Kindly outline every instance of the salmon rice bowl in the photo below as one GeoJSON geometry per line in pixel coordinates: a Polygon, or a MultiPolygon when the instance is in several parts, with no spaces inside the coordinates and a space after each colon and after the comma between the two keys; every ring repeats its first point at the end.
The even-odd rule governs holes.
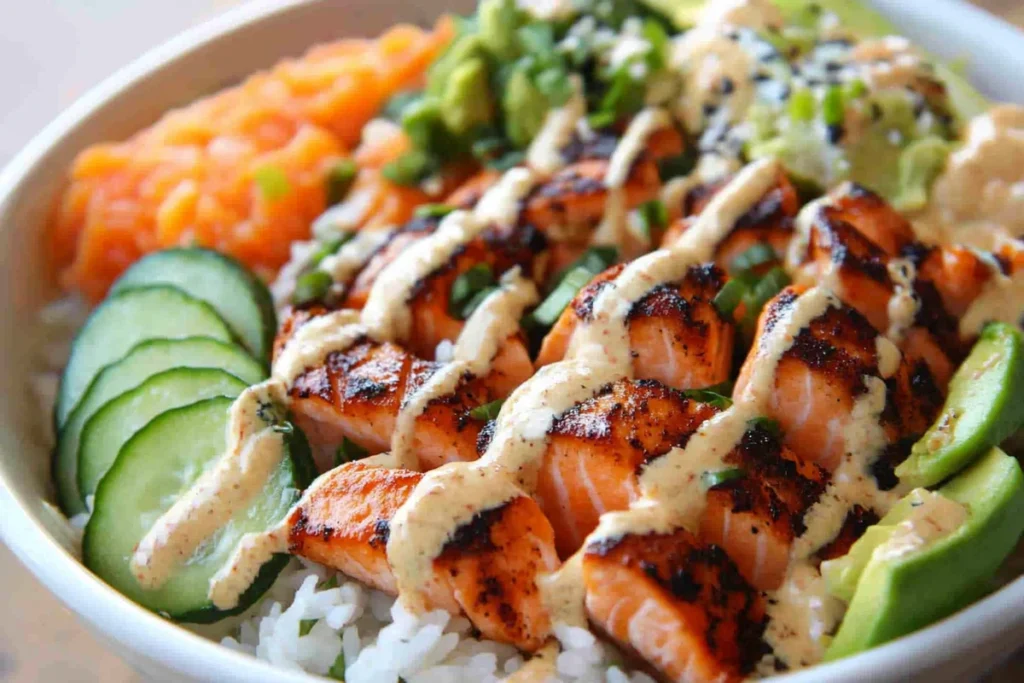
{"type": "Polygon", "coordinates": [[[77,155],[47,223],[52,272],[66,294],[39,315],[44,348],[34,387],[52,429],[54,495],[90,571],[138,605],[224,645],[280,667],[353,683],[495,681],[711,682],[766,678],[857,654],[940,621],[1020,576],[1024,480],[1019,460],[1024,413],[1024,106],[988,102],[953,65],[938,62],[867,5],[832,0],[481,0],[474,13],[322,45],[166,115],[126,140],[92,145],[77,155]]]}

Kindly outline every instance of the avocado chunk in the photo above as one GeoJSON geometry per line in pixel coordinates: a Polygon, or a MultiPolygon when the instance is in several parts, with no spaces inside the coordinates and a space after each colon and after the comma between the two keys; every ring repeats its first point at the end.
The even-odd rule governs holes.
{"type": "Polygon", "coordinates": [[[536,135],[542,127],[549,108],[549,101],[544,95],[532,82],[525,70],[516,70],[508,80],[503,100],[506,131],[509,140],[518,147],[525,147],[536,135]]]}
{"type": "Polygon", "coordinates": [[[904,149],[899,158],[898,168],[899,174],[899,189],[894,202],[895,207],[902,212],[921,210],[926,206],[931,185],[945,167],[952,145],[938,136],[927,136],[912,143],[904,149]]]}
{"type": "Polygon", "coordinates": [[[829,661],[849,656],[917,630],[951,614],[983,595],[998,567],[1013,550],[1024,531],[1024,476],[1016,460],[994,447],[975,464],[934,493],[918,489],[910,493],[881,522],[862,536],[845,557],[821,563],[828,589],[841,599],[850,596],[848,610],[824,657],[829,661]]]}
{"type": "Polygon", "coordinates": [[[493,106],[489,91],[487,66],[481,58],[472,58],[458,65],[451,73],[440,102],[440,113],[448,129],[458,135],[466,134],[475,126],[487,124],[493,116],[493,106]]]}
{"type": "Polygon", "coordinates": [[[934,424],[911,449],[911,455],[894,471],[903,483],[912,487],[931,486],[940,482],[969,464],[975,458],[1013,434],[1024,424],[1024,403],[1017,393],[1024,384],[1024,340],[1018,330],[1006,323],[991,323],[985,327],[970,353],[951,379],[949,393],[942,409],[934,424]]]}
{"type": "Polygon", "coordinates": [[[799,24],[806,23],[808,17],[816,18],[822,11],[835,14],[841,25],[852,34],[859,38],[897,34],[898,30],[888,19],[865,3],[851,0],[772,0],[785,17],[787,23],[799,24]]]}

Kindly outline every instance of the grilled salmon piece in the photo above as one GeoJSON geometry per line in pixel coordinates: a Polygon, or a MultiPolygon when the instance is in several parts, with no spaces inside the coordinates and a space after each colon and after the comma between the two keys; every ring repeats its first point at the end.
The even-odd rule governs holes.
{"type": "Polygon", "coordinates": [[[701,541],[683,529],[670,533],[633,534],[588,545],[582,560],[586,610],[592,622],[626,649],[640,656],[667,680],[683,683],[729,682],[742,680],[768,650],[762,639],[766,623],[764,596],[746,582],[722,549],[701,541]]]}
{"type": "MultiPolygon", "coordinates": [[[[659,285],[653,288],[633,305],[627,320],[634,375],[641,379],[653,379],[678,389],[708,387],[728,380],[732,361],[735,325],[720,314],[712,301],[727,279],[722,269],[710,264],[691,267],[681,282],[659,285]]],[[[625,267],[619,264],[599,275],[575,297],[545,338],[537,359],[537,365],[541,366],[561,360],[565,355],[577,327],[592,320],[594,301],[625,267]]]]}
{"type": "Polygon", "coordinates": [[[840,299],[866,317],[874,328],[884,333],[890,330],[893,321],[890,303],[899,288],[908,288],[918,304],[908,326],[899,330],[898,345],[904,354],[927,363],[943,389],[953,371],[953,361],[965,351],[958,336],[956,320],[945,308],[939,283],[931,279],[936,274],[931,266],[926,274],[915,267],[917,248],[910,243],[904,219],[872,192],[850,185],[844,194],[837,193],[830,203],[819,208],[811,223],[800,280],[809,283],[826,281],[840,299]],[[902,283],[892,269],[906,268],[896,261],[892,249],[907,255],[912,269],[904,273],[902,283]]]}
{"type": "Polygon", "coordinates": [[[718,411],[710,405],[692,400],[656,382],[623,380],[604,388],[594,397],[570,409],[555,420],[549,434],[549,443],[539,472],[535,495],[555,529],[559,553],[565,558],[575,552],[586,537],[597,525],[600,515],[607,511],[624,509],[639,496],[638,476],[646,463],[685,443],[700,424],[718,411]]]}
{"type": "MultiPolygon", "coordinates": [[[[755,244],[762,243],[770,245],[781,260],[793,234],[793,222],[800,208],[800,202],[796,190],[784,173],[780,172],[776,184],[749,210],[739,219],[733,229],[716,248],[715,257],[716,263],[723,268],[730,268],[735,258],[755,244]]],[[[716,194],[726,186],[731,177],[718,182],[694,188],[685,195],[681,208],[669,207],[670,212],[681,211],[681,216],[670,225],[660,243],[663,248],[673,245],[693,224],[716,194]]]]}
{"type": "MultiPolygon", "coordinates": [[[[540,255],[547,249],[546,238],[532,226],[508,229],[492,229],[484,232],[457,250],[447,262],[417,283],[408,302],[412,320],[407,338],[400,341],[419,357],[432,359],[438,344],[444,340],[455,340],[465,324],[458,311],[449,311],[449,301],[453,285],[459,276],[472,268],[482,265],[489,267],[495,279],[513,267],[519,266],[526,277],[543,278],[543,271],[534,272],[540,255]]],[[[419,218],[394,236],[368,263],[358,276],[346,296],[343,307],[360,309],[365,305],[371,288],[383,269],[407,248],[415,249],[418,242],[437,227],[419,218]]]]}
{"type": "MultiPolygon", "coordinates": [[[[296,421],[309,438],[318,465],[323,471],[334,465],[334,455],[345,437],[373,454],[388,450],[401,404],[441,367],[440,363],[423,360],[397,345],[363,340],[343,352],[331,354],[323,365],[306,371],[291,387],[292,407],[296,421]]],[[[464,376],[454,392],[431,401],[415,421],[413,444],[421,469],[431,469],[451,460],[471,460],[477,457],[476,442],[484,421],[472,418],[470,412],[480,405],[506,397],[533,373],[525,342],[516,334],[502,345],[487,375],[482,377],[464,376]]]]}
{"type": "MultiPolygon", "coordinates": [[[[557,568],[552,529],[534,501],[524,494],[500,506],[477,514],[470,523],[459,528],[433,562],[434,574],[425,581],[427,606],[466,615],[484,637],[508,643],[527,651],[537,650],[550,635],[551,623],[535,580],[557,568]]],[[[419,473],[356,463],[350,463],[333,470],[318,480],[289,518],[289,552],[333,568],[379,590],[396,595],[396,581],[386,554],[391,520],[424,476],[419,473]]]]}
{"type": "MultiPolygon", "coordinates": [[[[604,388],[597,395],[557,417],[549,434],[549,443],[539,472],[535,496],[554,527],[559,554],[565,558],[575,552],[605,512],[626,509],[640,494],[639,478],[645,466],[676,448],[682,448],[703,422],[720,411],[712,405],[689,399],[680,392],[650,380],[624,380],[604,388]]],[[[814,464],[802,462],[765,427],[754,425],[725,458],[727,465],[740,471],[742,475],[711,487],[700,529],[701,539],[721,546],[734,560],[743,576],[760,590],[776,589],[785,575],[792,540],[803,532],[803,515],[819,499],[829,478],[826,472],[814,464]]]]}
{"type": "Polygon", "coordinates": [[[828,473],[822,468],[799,458],[781,442],[781,438],[762,425],[754,425],[746,432],[736,447],[725,456],[724,461],[739,472],[737,476],[711,487],[708,492],[707,504],[700,526],[701,539],[724,549],[748,583],[760,590],[774,590],[781,586],[788,568],[792,542],[805,531],[804,515],[821,497],[829,481],[828,473]]]}
{"type": "MultiPolygon", "coordinates": [[[[852,306],[829,307],[798,334],[778,362],[766,413],[780,424],[786,444],[801,458],[834,472],[846,450],[844,430],[850,423],[855,402],[867,389],[864,376],[874,377],[885,382],[886,402],[879,418],[888,444],[900,443],[923,432],[920,426],[929,424],[941,405],[943,392],[927,364],[902,354],[892,374],[883,377],[879,365],[879,332],[852,306]]],[[[760,316],[753,346],[740,372],[735,389],[739,396],[749,381],[755,363],[762,362],[760,348],[767,329],[795,303],[804,289],[789,286],[768,303],[760,316]]]]}

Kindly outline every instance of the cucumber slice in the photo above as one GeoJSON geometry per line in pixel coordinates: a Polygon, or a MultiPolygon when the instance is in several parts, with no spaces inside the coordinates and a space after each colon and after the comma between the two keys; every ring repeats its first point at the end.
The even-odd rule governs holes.
{"type": "Polygon", "coordinates": [[[69,516],[84,511],[83,501],[79,491],[77,479],[78,457],[81,430],[92,415],[109,401],[140,384],[153,375],[176,367],[213,368],[223,370],[250,384],[255,384],[266,377],[266,370],[238,346],[206,337],[195,337],[178,340],[164,339],[147,340],[134,347],[125,358],[104,368],[95,378],[69,416],[59,436],[54,465],[54,473],[60,503],[69,516]]]}
{"type": "Polygon", "coordinates": [[[215,398],[166,412],[153,420],[128,441],[97,490],[95,509],[84,534],[83,553],[85,565],[122,594],[145,607],[180,621],[208,623],[244,610],[264,593],[289,558],[282,554],[264,565],[252,586],[245,592],[236,609],[226,612],[215,609],[207,598],[210,578],[224,565],[245,533],[263,531],[282,519],[311,479],[312,467],[307,441],[297,427],[284,435],[287,453],[259,496],[179,568],[168,582],[157,590],[143,589],[134,578],[129,565],[131,553],[152,525],[223,451],[231,399],[215,398]]]}
{"type": "Polygon", "coordinates": [[[78,488],[83,499],[93,494],[98,484],[116,458],[121,448],[133,434],[157,416],[171,409],[191,404],[203,399],[219,396],[235,397],[249,385],[231,374],[215,369],[176,368],[154,375],[135,388],[110,401],[95,413],[85,424],[82,430],[78,455],[78,488]]]}
{"type": "Polygon", "coordinates": [[[928,487],[940,482],[969,464],[977,457],[1013,434],[1024,424],[1024,403],[1016,394],[1024,384],[1024,339],[1014,326],[1003,323],[990,323],[985,328],[966,359],[957,370],[950,382],[948,395],[942,410],[933,425],[912,448],[910,456],[894,470],[901,481],[912,487],[928,487]]]}
{"type": "Polygon", "coordinates": [[[196,336],[206,336],[225,341],[231,341],[231,333],[227,325],[211,306],[186,294],[177,288],[166,286],[155,286],[122,292],[109,298],[95,310],[74,339],[70,356],[61,381],[55,408],[56,426],[61,428],[95,376],[107,365],[122,358],[132,347],[144,340],[159,338],[180,338],[196,336]]]}
{"type": "Polygon", "coordinates": [[[135,263],[112,286],[113,293],[148,285],[165,284],[177,287],[193,297],[206,301],[217,310],[243,343],[258,360],[265,361],[269,358],[276,329],[276,318],[271,297],[265,285],[238,262],[216,251],[200,248],[180,248],[154,252],[135,263]]]}

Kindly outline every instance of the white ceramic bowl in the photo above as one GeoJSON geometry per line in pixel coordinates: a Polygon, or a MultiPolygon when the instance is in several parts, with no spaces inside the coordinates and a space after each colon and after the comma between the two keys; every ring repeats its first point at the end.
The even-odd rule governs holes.
{"type": "MultiPolygon", "coordinates": [[[[90,92],[38,135],[0,175],[0,370],[0,535],[32,572],[119,654],[146,674],[147,680],[312,681],[312,677],[280,670],[201,638],[138,607],[93,576],[68,552],[74,545],[65,522],[48,502],[53,499],[49,476],[49,455],[38,436],[38,420],[27,387],[33,353],[25,333],[43,302],[54,293],[45,273],[41,236],[49,207],[76,152],[93,142],[122,138],[156,119],[163,111],[228,84],[287,55],[297,55],[314,43],[348,35],[375,35],[395,21],[427,23],[444,9],[467,9],[473,0],[408,2],[400,0],[277,1],[251,4],[186,33],[140,58],[90,92]]],[[[964,680],[984,672],[1024,641],[1024,576],[966,610],[930,628],[848,660],[793,675],[785,681],[896,681],[920,677],[935,681],[964,680]]],[[[1024,35],[984,13],[954,0],[875,0],[909,36],[945,58],[972,57],[971,77],[988,95],[1024,103],[1024,81],[1018,72],[1024,61],[1024,35]]]]}

